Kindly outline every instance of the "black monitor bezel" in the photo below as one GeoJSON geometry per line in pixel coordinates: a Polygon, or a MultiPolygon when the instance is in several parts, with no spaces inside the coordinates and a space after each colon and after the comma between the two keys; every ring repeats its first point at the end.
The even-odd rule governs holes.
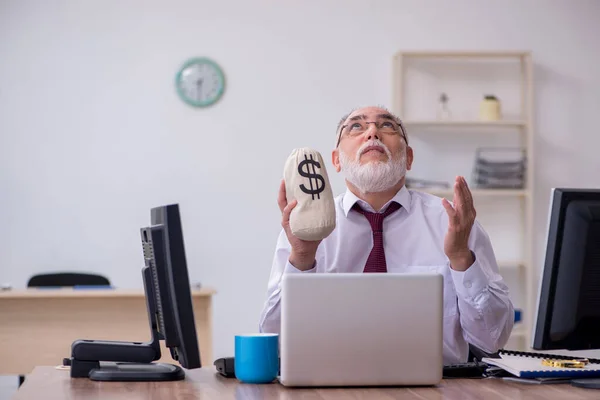
{"type": "Polygon", "coordinates": [[[167,278],[169,290],[165,293],[161,292],[160,298],[163,302],[163,309],[169,309],[172,313],[171,318],[163,318],[166,324],[174,324],[170,327],[165,327],[167,334],[176,333],[175,339],[165,334],[165,345],[169,348],[172,358],[180,363],[185,369],[201,368],[201,361],[194,316],[194,312],[189,279],[181,219],[178,203],[151,208],[151,221],[152,227],[162,226],[164,234],[164,257],[163,264],[165,268],[164,274],[167,278]]]}
{"type": "Polygon", "coordinates": [[[545,259],[539,286],[531,347],[536,350],[559,350],[564,348],[550,339],[550,332],[557,279],[559,268],[565,221],[565,215],[569,204],[573,201],[579,200],[596,201],[600,202],[600,189],[562,188],[553,188],[552,191],[548,217],[546,246],[545,259]]]}

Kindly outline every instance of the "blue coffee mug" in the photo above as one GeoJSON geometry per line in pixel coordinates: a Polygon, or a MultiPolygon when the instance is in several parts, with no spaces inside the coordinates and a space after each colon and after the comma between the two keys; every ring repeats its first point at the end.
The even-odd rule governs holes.
{"type": "Polygon", "coordinates": [[[259,334],[235,335],[235,358],[234,369],[236,378],[242,382],[247,383],[270,383],[278,376],[279,370],[279,334],[259,334]]]}

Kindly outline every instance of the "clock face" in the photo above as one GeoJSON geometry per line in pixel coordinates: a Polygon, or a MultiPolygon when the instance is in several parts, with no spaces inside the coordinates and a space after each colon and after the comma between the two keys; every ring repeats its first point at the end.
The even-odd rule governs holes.
{"type": "Polygon", "coordinates": [[[206,58],[197,58],[187,61],[181,68],[176,77],[176,85],[179,96],[187,103],[196,107],[204,107],[212,105],[219,100],[224,91],[225,84],[224,75],[220,67],[214,62],[206,58]]]}

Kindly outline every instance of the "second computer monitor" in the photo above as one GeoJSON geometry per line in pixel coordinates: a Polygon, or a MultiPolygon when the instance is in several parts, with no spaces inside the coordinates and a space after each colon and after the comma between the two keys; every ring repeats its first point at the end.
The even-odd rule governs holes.
{"type": "Polygon", "coordinates": [[[536,350],[564,349],[569,350],[600,349],[600,190],[584,189],[553,189],[552,194],[548,230],[546,255],[539,294],[535,329],[532,346],[536,350]]]}
{"type": "MultiPolygon", "coordinates": [[[[142,229],[142,232],[156,230],[159,235],[151,235],[157,242],[150,246],[153,250],[156,259],[152,260],[156,283],[159,287],[156,292],[161,298],[157,300],[159,330],[165,340],[165,345],[170,350],[172,358],[177,361],[185,368],[189,369],[201,367],[200,353],[198,345],[186,258],[181,217],[178,203],[152,208],[151,213],[151,228],[142,229]]],[[[147,239],[143,237],[144,245],[148,244],[147,239]]]]}

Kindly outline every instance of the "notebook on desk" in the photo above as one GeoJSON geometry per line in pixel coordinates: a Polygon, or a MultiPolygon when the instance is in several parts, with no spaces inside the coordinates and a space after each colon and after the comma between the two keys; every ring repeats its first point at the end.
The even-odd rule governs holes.
{"type": "Polygon", "coordinates": [[[548,354],[523,352],[499,351],[500,358],[483,358],[481,361],[489,365],[498,367],[520,378],[577,378],[600,377],[600,360],[590,359],[588,364],[581,368],[562,368],[542,365],[542,359],[575,359],[571,357],[548,354]]]}

